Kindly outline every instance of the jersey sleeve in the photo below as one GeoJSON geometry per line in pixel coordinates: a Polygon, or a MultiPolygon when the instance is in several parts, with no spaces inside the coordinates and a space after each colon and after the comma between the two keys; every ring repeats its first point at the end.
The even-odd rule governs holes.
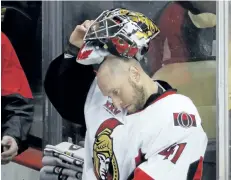
{"type": "Polygon", "coordinates": [[[85,66],[80,64],[75,61],[76,57],[64,53],[54,59],[49,65],[45,78],[44,82],[44,86],[45,92],[47,96],[52,104],[63,118],[69,121],[83,125],[85,128],[84,115],[83,111],[85,100],[87,96],[87,93],[93,80],[95,75],[91,66],[85,66]]]}
{"type": "Polygon", "coordinates": [[[134,171],[134,180],[170,180],[174,179],[181,180],[200,180],[202,176],[202,169],[203,159],[207,143],[207,137],[201,126],[201,120],[198,111],[190,99],[184,96],[178,95],[174,95],[171,97],[152,105],[144,114],[143,118],[147,124],[143,127],[146,127],[142,137],[143,141],[141,150],[144,155],[145,159],[134,171]]]}
{"type": "Polygon", "coordinates": [[[142,163],[139,167],[136,168],[134,174],[134,179],[132,180],[170,180],[174,179],[183,180],[201,180],[202,176],[203,159],[202,155],[197,161],[191,163],[191,164],[187,163],[190,156],[192,152],[189,147],[187,147],[185,143],[181,143],[183,144],[177,144],[165,149],[166,150],[161,151],[159,155],[161,157],[157,157],[154,155],[147,160],[147,161],[142,163]]]}

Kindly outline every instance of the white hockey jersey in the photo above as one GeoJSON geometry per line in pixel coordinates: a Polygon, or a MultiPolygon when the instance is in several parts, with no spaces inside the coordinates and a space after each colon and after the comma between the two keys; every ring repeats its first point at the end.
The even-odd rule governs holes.
{"type": "Polygon", "coordinates": [[[167,91],[157,98],[147,107],[143,110],[134,114],[126,115],[126,112],[120,109],[116,109],[112,104],[110,98],[103,96],[98,87],[95,79],[88,94],[85,106],[85,115],[87,130],[85,142],[86,156],[84,161],[83,180],[126,180],[130,179],[137,180],[193,180],[200,180],[202,173],[202,165],[207,143],[207,137],[201,125],[201,119],[196,108],[193,103],[188,97],[178,94],[172,90],[167,91]]]}

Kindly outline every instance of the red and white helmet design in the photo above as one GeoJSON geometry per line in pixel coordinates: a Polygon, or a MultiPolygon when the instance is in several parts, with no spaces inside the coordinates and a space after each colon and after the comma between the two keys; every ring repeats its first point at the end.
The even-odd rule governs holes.
{"type": "Polygon", "coordinates": [[[116,8],[118,9],[104,11],[94,22],[89,28],[84,38],[85,42],[79,53],[77,58],[77,62],[85,65],[96,64],[101,64],[105,57],[110,54],[120,57],[134,58],[140,61],[146,53],[148,51],[149,43],[160,31],[153,21],[141,13],[130,11],[126,9],[116,8]]]}

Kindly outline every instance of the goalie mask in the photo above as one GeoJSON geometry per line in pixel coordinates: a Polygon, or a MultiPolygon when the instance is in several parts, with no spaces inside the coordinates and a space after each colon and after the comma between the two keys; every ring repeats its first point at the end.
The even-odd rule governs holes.
{"type": "Polygon", "coordinates": [[[77,62],[85,65],[96,64],[100,64],[104,59],[104,57],[111,54],[120,57],[130,58],[134,58],[139,61],[143,59],[143,56],[147,53],[149,45],[150,40],[152,39],[160,32],[158,28],[151,19],[140,13],[118,8],[118,9],[104,11],[94,22],[89,28],[84,38],[84,44],[79,53],[77,58],[77,62]]]}

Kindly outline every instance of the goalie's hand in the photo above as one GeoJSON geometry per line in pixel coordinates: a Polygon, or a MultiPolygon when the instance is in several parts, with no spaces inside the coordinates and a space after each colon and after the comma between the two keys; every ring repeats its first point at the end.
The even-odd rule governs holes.
{"type": "Polygon", "coordinates": [[[94,21],[95,20],[86,20],[83,24],[79,25],[77,25],[75,29],[72,33],[70,37],[69,42],[73,45],[79,48],[81,48],[84,43],[83,39],[88,29],[94,21]]]}

